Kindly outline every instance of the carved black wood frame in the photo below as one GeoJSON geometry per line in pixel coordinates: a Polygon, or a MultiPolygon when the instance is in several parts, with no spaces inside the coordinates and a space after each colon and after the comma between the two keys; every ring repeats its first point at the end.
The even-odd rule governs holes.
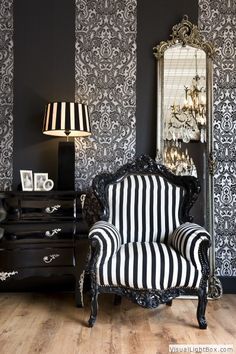
{"type": "MultiPolygon", "coordinates": [[[[92,296],[91,305],[91,314],[88,323],[91,328],[96,321],[98,305],[97,300],[100,293],[112,293],[120,296],[124,296],[141,306],[147,308],[155,308],[160,304],[164,304],[171,305],[173,299],[181,295],[198,295],[197,317],[200,329],[207,329],[207,323],[205,317],[205,312],[207,301],[207,294],[206,290],[209,271],[208,249],[210,245],[210,241],[203,241],[199,249],[199,256],[202,268],[202,276],[199,288],[187,288],[181,287],[162,290],[143,290],[117,286],[102,286],[96,283],[96,265],[100,249],[98,241],[94,240],[91,243],[91,257],[88,270],[91,280],[91,292],[92,296]]],[[[123,166],[115,174],[108,174],[104,173],[96,176],[93,182],[93,186],[94,192],[98,199],[101,205],[101,220],[107,221],[109,216],[109,211],[107,197],[107,192],[108,186],[112,183],[116,183],[120,181],[130,174],[154,174],[159,175],[165,178],[171,183],[185,188],[186,192],[181,208],[182,212],[180,216],[181,223],[193,220],[189,213],[190,209],[196,200],[200,191],[199,181],[195,178],[190,176],[177,176],[171,173],[165,166],[158,164],[147,155],[142,155],[134,160],[134,161],[123,166]]]]}

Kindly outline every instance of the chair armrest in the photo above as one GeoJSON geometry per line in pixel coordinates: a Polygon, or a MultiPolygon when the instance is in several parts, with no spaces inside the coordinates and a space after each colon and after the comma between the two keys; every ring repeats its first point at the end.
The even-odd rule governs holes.
{"type": "Polygon", "coordinates": [[[202,270],[202,263],[208,262],[207,250],[210,245],[210,235],[204,228],[199,225],[194,223],[187,222],[183,224],[176,228],[171,236],[170,241],[170,245],[177,251],[186,259],[190,261],[197,269],[202,270]]]}
{"type": "Polygon", "coordinates": [[[114,254],[118,251],[121,245],[121,237],[120,233],[116,227],[112,224],[105,221],[97,221],[92,227],[89,232],[88,236],[92,243],[93,244],[97,245],[98,243],[99,248],[98,252],[100,256],[100,261],[99,259],[98,263],[104,263],[114,254]]]}

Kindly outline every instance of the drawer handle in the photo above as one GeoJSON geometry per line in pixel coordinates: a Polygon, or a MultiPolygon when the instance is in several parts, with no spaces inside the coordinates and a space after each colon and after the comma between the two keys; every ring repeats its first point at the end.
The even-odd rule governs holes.
{"type": "Polygon", "coordinates": [[[55,212],[56,211],[61,208],[61,205],[58,204],[56,205],[45,208],[46,213],[51,214],[55,212]]]}
{"type": "Polygon", "coordinates": [[[0,280],[2,281],[6,281],[6,279],[19,273],[17,271],[13,271],[11,272],[0,272],[0,280]]]}
{"type": "Polygon", "coordinates": [[[58,257],[61,255],[58,254],[52,254],[48,256],[44,256],[43,259],[43,261],[48,264],[49,263],[50,263],[58,257]]]}
{"type": "Polygon", "coordinates": [[[48,229],[45,233],[45,236],[50,238],[59,233],[61,230],[59,227],[58,229],[54,229],[50,231],[48,229]]]}

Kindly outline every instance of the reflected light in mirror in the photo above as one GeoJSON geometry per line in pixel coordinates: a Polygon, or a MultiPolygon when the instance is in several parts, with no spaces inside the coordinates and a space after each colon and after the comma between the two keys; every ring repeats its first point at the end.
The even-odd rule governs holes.
{"type": "Polygon", "coordinates": [[[181,139],[185,142],[189,142],[191,140],[198,140],[205,141],[205,107],[206,101],[205,97],[206,73],[206,55],[203,50],[188,46],[177,45],[166,50],[164,56],[164,106],[165,128],[164,138],[176,140],[181,139]],[[198,102],[199,104],[197,110],[193,101],[198,102]],[[197,74],[200,80],[194,80],[197,74]],[[175,126],[180,128],[174,129],[175,126]],[[194,83],[196,87],[192,87],[194,83]],[[192,99],[189,95],[192,94],[192,99]],[[200,126],[204,129],[199,129],[200,126]],[[188,123],[182,123],[186,121],[188,123]],[[197,94],[195,98],[195,93],[197,94]]]}

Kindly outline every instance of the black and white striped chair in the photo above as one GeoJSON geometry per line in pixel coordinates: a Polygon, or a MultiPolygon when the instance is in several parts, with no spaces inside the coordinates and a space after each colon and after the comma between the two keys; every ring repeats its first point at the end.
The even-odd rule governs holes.
{"type": "Polygon", "coordinates": [[[90,271],[92,292],[91,313],[88,325],[93,326],[97,315],[97,298],[99,293],[114,293],[121,296],[125,296],[144,307],[153,308],[162,303],[171,304],[172,299],[180,295],[198,295],[199,299],[197,313],[197,317],[200,328],[206,328],[205,311],[207,301],[206,290],[209,272],[208,253],[208,248],[210,244],[210,235],[204,228],[191,222],[189,211],[197,197],[200,190],[199,184],[196,178],[188,176],[176,176],[171,173],[163,166],[146,156],[142,156],[133,162],[122,167],[114,174],[101,174],[94,178],[93,187],[95,194],[99,200],[103,211],[101,219],[92,226],[89,233],[92,249],[90,264],[90,271]]]}

